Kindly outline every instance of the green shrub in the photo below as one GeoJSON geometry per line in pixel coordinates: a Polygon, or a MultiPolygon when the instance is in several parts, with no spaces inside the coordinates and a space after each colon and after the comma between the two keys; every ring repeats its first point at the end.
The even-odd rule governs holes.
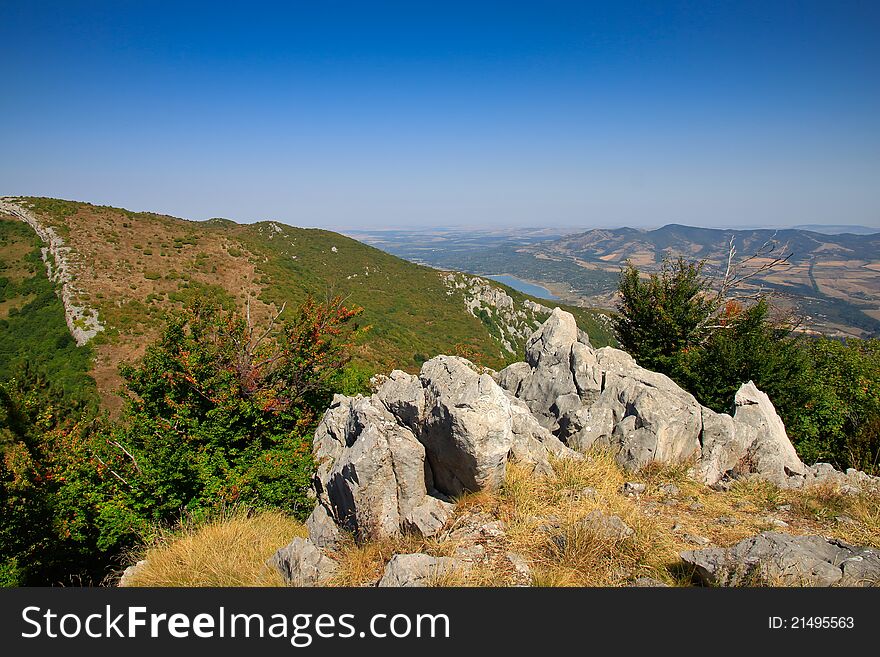
{"type": "Polygon", "coordinates": [[[701,276],[702,264],[679,260],[665,265],[661,273],[642,281],[636,268],[629,266],[621,273],[619,315],[613,322],[621,345],[643,366],[663,372],[692,393],[703,404],[719,412],[731,412],[736,390],[750,379],[772,399],[801,458],[807,462],[827,461],[839,468],[855,467],[877,473],[880,451],[880,341],[840,341],[794,334],[790,329],[771,320],[769,302],[763,298],[747,308],[736,302],[721,304],[712,290],[712,281],[701,276]]]}

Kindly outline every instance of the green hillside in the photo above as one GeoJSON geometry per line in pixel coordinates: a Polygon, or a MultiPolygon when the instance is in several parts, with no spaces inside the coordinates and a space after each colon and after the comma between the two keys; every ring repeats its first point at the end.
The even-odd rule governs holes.
{"type": "Polygon", "coordinates": [[[47,279],[45,268],[40,256],[40,240],[26,224],[0,216],[0,384],[18,378],[23,385],[31,385],[38,379],[49,384],[56,394],[78,404],[89,404],[95,401],[95,382],[88,374],[93,354],[89,346],[77,347],[65,323],[63,306],[55,291],[55,286],[47,279]]]}
{"type": "MultiPolygon", "coordinates": [[[[242,309],[248,306],[255,321],[262,321],[285,307],[289,313],[310,295],[319,301],[341,295],[346,304],[364,308],[359,324],[369,327],[356,344],[355,361],[364,371],[381,372],[396,368],[415,371],[424,360],[439,353],[462,354],[486,366],[498,368],[521,357],[524,340],[547,313],[525,307],[527,299],[547,305],[493,281],[478,280],[480,289],[498,291],[513,299],[513,308],[473,307],[470,290],[453,287],[443,272],[401,259],[331,231],[297,228],[271,221],[242,225],[223,218],[197,222],[156,214],[47,198],[22,198],[14,201],[63,241],[66,265],[72,276],[68,291],[73,304],[96,310],[103,329],[91,340],[92,351],[77,351],[93,358],[91,371],[106,406],[114,407],[119,364],[137,358],[162,324],[166,312],[194,294],[208,294],[242,309]]],[[[28,225],[9,216],[3,223],[6,231],[28,241],[30,252],[4,247],[4,263],[17,268],[26,260],[36,276],[43,274],[36,235],[28,225]]],[[[572,309],[597,346],[612,340],[604,316],[582,309],[572,309]]],[[[2,338],[21,352],[31,349],[16,326],[9,324],[2,338]]],[[[64,323],[59,302],[54,310],[57,320],[64,323]]],[[[22,307],[27,318],[36,307],[22,307]]],[[[44,292],[52,285],[42,276],[44,292]]]]}

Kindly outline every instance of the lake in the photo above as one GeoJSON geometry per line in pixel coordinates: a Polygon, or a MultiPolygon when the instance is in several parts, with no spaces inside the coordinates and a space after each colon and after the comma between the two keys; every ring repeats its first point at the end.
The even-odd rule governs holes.
{"type": "Polygon", "coordinates": [[[549,290],[541,286],[530,283],[509,275],[490,275],[485,277],[500,282],[514,289],[538,298],[549,300],[558,300],[558,297],[554,296],[549,290]]]}

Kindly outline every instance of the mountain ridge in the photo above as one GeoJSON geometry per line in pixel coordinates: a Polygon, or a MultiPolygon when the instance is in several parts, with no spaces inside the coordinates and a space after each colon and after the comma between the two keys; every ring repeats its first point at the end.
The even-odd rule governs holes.
{"type": "MultiPolygon", "coordinates": [[[[320,301],[339,295],[349,304],[365,308],[360,322],[372,328],[354,348],[355,363],[374,371],[398,367],[412,371],[436,351],[460,352],[498,367],[519,349],[528,333],[550,312],[550,308],[497,282],[480,279],[456,286],[435,269],[414,264],[334,232],[311,228],[299,228],[273,221],[240,224],[221,218],[198,222],[159,214],[39,197],[4,197],[5,218],[20,221],[10,204],[34,216],[44,240],[55,241],[52,250],[44,243],[43,256],[51,272],[65,270],[66,279],[60,283],[72,334],[78,332],[77,322],[92,312],[100,330],[90,331],[87,341],[96,352],[92,372],[106,407],[117,407],[118,364],[137,358],[162,324],[164,314],[196,294],[208,294],[242,310],[247,306],[256,322],[267,319],[284,307],[292,309],[310,296],[320,301]],[[83,310],[71,319],[71,307],[83,310]]],[[[575,309],[590,331],[611,340],[603,314],[575,309]]]]}

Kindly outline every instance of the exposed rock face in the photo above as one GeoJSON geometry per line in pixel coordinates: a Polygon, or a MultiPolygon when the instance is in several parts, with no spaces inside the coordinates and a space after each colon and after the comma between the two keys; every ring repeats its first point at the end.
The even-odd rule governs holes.
{"type": "Polygon", "coordinates": [[[456,495],[465,491],[496,490],[503,482],[507,459],[513,444],[512,419],[509,399],[488,374],[479,375],[461,358],[440,356],[425,363],[420,376],[426,392],[426,418],[420,437],[426,448],[437,488],[449,494],[456,495]]]}
{"type": "Polygon", "coordinates": [[[592,349],[585,334],[578,330],[573,315],[556,308],[548,320],[528,341],[525,363],[515,363],[498,374],[498,382],[525,403],[543,426],[553,432],[569,446],[582,451],[597,446],[613,449],[622,466],[634,471],[653,461],[672,462],[683,461],[699,453],[703,411],[694,398],[665,376],[640,368],[627,353],[612,348],[592,349]]]}
{"type": "Polygon", "coordinates": [[[376,395],[389,411],[405,426],[415,432],[419,431],[425,416],[425,391],[418,377],[411,375],[399,370],[394,370],[390,375],[378,388],[376,395]]]}
{"type": "Polygon", "coordinates": [[[783,423],[766,394],[758,390],[751,381],[742,386],[736,394],[735,399],[736,410],[734,420],[737,442],[748,444],[747,457],[753,470],[778,483],[784,484],[790,475],[806,475],[807,468],[801,461],[788,437],[783,423]]]}
{"type": "Polygon", "coordinates": [[[468,361],[457,357],[439,356],[425,363],[418,378],[397,370],[384,380],[373,396],[352,398],[336,396],[315,433],[314,452],[318,466],[313,485],[319,505],[308,522],[315,544],[330,548],[339,540],[335,525],[363,539],[392,536],[402,532],[416,532],[428,537],[438,532],[450,516],[452,508],[448,498],[464,492],[498,488],[503,482],[508,462],[511,458],[530,465],[539,473],[552,473],[548,455],[577,456],[537,422],[524,403],[503,390],[488,374],[479,374],[468,361]]]}
{"type": "Polygon", "coordinates": [[[427,493],[425,450],[409,428],[399,425],[396,419],[376,397],[347,398],[338,396],[326,413],[315,434],[314,449],[318,467],[315,479],[315,486],[319,501],[340,526],[362,538],[386,537],[411,530],[430,536],[441,527],[451,512],[451,504],[427,493]]]}
{"type": "MultiPolygon", "coordinates": [[[[337,549],[344,529],[362,541],[410,532],[461,542],[454,559],[439,559],[425,555],[398,555],[387,567],[382,586],[420,585],[448,566],[484,562],[504,528],[488,519],[463,515],[449,523],[454,508],[449,499],[466,491],[497,490],[503,483],[511,459],[531,466],[537,474],[553,473],[549,457],[583,458],[578,451],[598,446],[612,450],[621,466],[635,471],[653,462],[674,463],[694,461],[694,476],[708,484],[724,485],[731,477],[758,476],[790,488],[825,481],[854,492],[879,487],[880,480],[856,471],[841,473],[824,463],[808,468],[800,461],[770,400],[749,381],[737,392],[735,416],[714,413],[664,375],[641,368],[627,353],[610,347],[594,350],[570,314],[555,308],[548,320],[528,339],[525,362],[513,364],[493,377],[462,358],[440,355],[424,363],[418,377],[397,370],[377,381],[376,393],[368,397],[335,397],[315,433],[314,452],[318,465],[313,484],[318,504],[307,523],[312,540],[295,542],[277,554],[273,561],[291,582],[315,583],[335,566],[321,551],[337,549]]],[[[725,584],[755,575],[787,578],[793,567],[818,582],[848,583],[873,577],[874,552],[812,537],[803,544],[782,535],[765,534],[728,550],[702,550],[685,554],[709,582],[725,584]]],[[[618,542],[634,532],[619,518],[595,512],[582,520],[582,527],[618,542]]],[[[622,492],[636,496],[645,491],[645,484],[628,482],[622,492]]],[[[681,492],[673,485],[664,492],[671,498],[681,492]]],[[[694,536],[695,545],[708,541],[694,536]]]]}
{"type": "Polygon", "coordinates": [[[383,576],[378,583],[378,587],[422,587],[431,585],[434,580],[463,566],[458,560],[448,557],[435,557],[420,553],[412,554],[398,554],[393,556],[386,566],[383,576]]]}
{"type": "Polygon", "coordinates": [[[336,562],[329,558],[310,540],[296,537],[290,544],[278,550],[268,561],[269,565],[278,570],[289,585],[296,586],[315,586],[323,583],[333,576],[337,568],[336,562]]]}
{"type": "Polygon", "coordinates": [[[477,374],[467,360],[455,357],[439,356],[424,364],[420,376],[426,399],[424,421],[419,434],[427,452],[436,488],[448,495],[457,495],[465,491],[496,490],[503,482],[508,458],[512,456],[522,462],[532,464],[541,472],[551,472],[547,454],[567,455],[571,452],[552,434],[540,426],[523,403],[505,392],[488,374],[477,374]]]}
{"type": "Polygon", "coordinates": [[[338,526],[322,503],[318,503],[306,521],[305,526],[308,531],[310,540],[318,547],[324,549],[336,549],[341,541],[342,536],[338,526]]]}
{"type": "Polygon", "coordinates": [[[76,287],[76,270],[78,265],[71,250],[53,228],[40,222],[34,214],[13,199],[14,198],[0,198],[0,210],[17,218],[31,226],[45,245],[41,251],[49,279],[60,286],[60,296],[64,307],[67,326],[78,346],[84,345],[99,332],[104,330],[104,325],[100,322],[97,310],[87,306],[77,299],[81,291],[76,287]]]}
{"type": "Polygon", "coordinates": [[[855,547],[838,540],[831,540],[816,536],[794,536],[773,532],[765,532],[757,536],[746,539],[727,549],[716,548],[684,552],[680,557],[694,568],[697,575],[706,584],[718,586],[746,586],[764,583],[794,586],[875,586],[880,584],[880,552],[870,548],[855,547]]]}
{"type": "Polygon", "coordinates": [[[714,484],[739,465],[749,446],[748,439],[755,437],[751,434],[741,433],[737,434],[734,420],[730,415],[716,413],[710,409],[703,407],[701,411],[702,417],[702,442],[701,457],[696,469],[696,474],[698,479],[708,484],[714,484]]]}
{"type": "Polygon", "coordinates": [[[482,278],[458,272],[441,273],[448,294],[460,293],[463,297],[464,304],[469,314],[483,321],[486,316],[491,319],[496,330],[501,332],[498,338],[504,351],[511,354],[516,352],[514,345],[527,339],[540,322],[537,316],[550,312],[549,308],[529,301],[519,304],[500,287],[482,278]]]}
{"type": "Polygon", "coordinates": [[[580,333],[571,314],[556,308],[548,319],[528,340],[526,350],[526,362],[512,365],[499,373],[498,380],[503,387],[525,402],[542,426],[552,431],[558,431],[561,413],[557,401],[566,409],[577,403],[591,391],[598,393],[600,383],[594,379],[595,361],[588,343],[579,343],[580,333]],[[579,377],[583,389],[579,389],[575,376],[576,371],[579,377]]]}

